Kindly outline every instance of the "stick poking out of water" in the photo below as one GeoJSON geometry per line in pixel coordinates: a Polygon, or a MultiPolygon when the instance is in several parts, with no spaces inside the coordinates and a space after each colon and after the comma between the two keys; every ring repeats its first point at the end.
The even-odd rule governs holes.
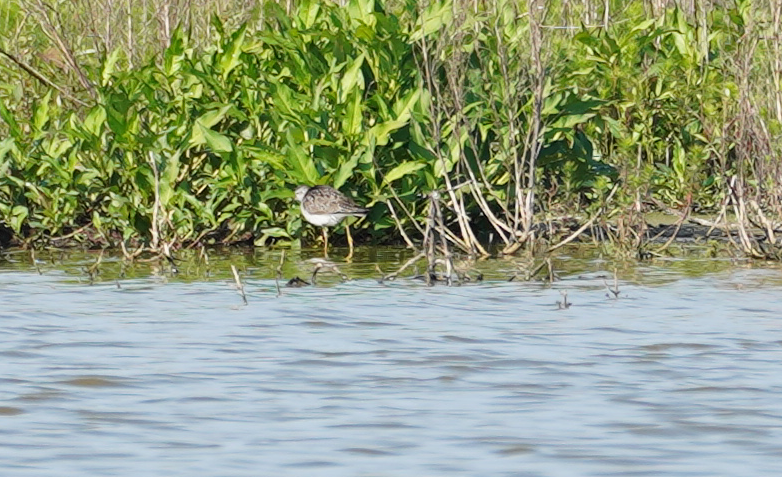
{"type": "MultiPolygon", "coordinates": [[[[397,278],[398,275],[418,261],[427,257],[426,252],[422,252],[417,255],[413,257],[403,264],[397,271],[390,274],[381,276],[380,283],[387,281],[391,281],[397,278]]],[[[380,271],[378,266],[377,270],[380,271]]]]}
{"type": "Polygon", "coordinates": [[[100,274],[100,267],[105,249],[101,249],[100,253],[95,262],[89,267],[85,269],[86,273],[88,274],[89,280],[89,284],[93,285],[96,277],[100,274]]]}
{"type": "Polygon", "coordinates": [[[243,300],[244,305],[248,304],[245,293],[244,286],[240,279],[238,272],[235,266],[232,263],[231,266],[237,289],[241,295],[243,300]]]}
{"type": "Polygon", "coordinates": [[[312,273],[311,278],[311,284],[316,285],[317,274],[321,271],[327,271],[335,273],[339,275],[343,283],[348,280],[348,276],[342,272],[336,264],[329,262],[318,261],[312,273]]]}
{"type": "Polygon", "coordinates": [[[39,275],[43,275],[43,273],[39,265],[35,255],[35,249],[31,247],[30,251],[31,259],[32,263],[36,269],[39,275]]]}
{"type": "Polygon", "coordinates": [[[617,272],[615,269],[614,274],[614,284],[612,289],[604,278],[603,280],[604,284],[608,292],[606,295],[609,299],[618,299],[620,292],[618,285],[618,281],[617,272]]]}
{"type": "Polygon", "coordinates": [[[206,276],[210,276],[210,267],[209,256],[207,252],[206,247],[202,244],[200,249],[199,256],[201,260],[202,260],[205,266],[205,270],[206,276]]]}
{"type": "Polygon", "coordinates": [[[276,287],[277,291],[277,297],[280,297],[282,294],[281,288],[279,282],[283,275],[282,272],[282,268],[284,263],[285,257],[285,250],[283,250],[281,255],[280,262],[276,269],[275,282],[276,287]]]}
{"type": "Polygon", "coordinates": [[[567,290],[561,290],[560,293],[562,295],[563,299],[562,301],[557,301],[557,305],[560,310],[564,309],[568,309],[572,304],[573,303],[568,302],[567,295],[567,290]]]}

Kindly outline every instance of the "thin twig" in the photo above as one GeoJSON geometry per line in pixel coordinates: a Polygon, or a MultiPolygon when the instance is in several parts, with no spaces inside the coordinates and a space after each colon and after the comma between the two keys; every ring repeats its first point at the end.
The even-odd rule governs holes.
{"type": "Polygon", "coordinates": [[[391,201],[386,201],[386,204],[396,224],[399,231],[402,236],[408,247],[408,248],[415,249],[415,247],[405,231],[396,213],[391,201]]]}
{"type": "Polygon", "coordinates": [[[565,239],[556,245],[549,248],[546,253],[550,253],[556,250],[570,242],[576,238],[594,223],[597,218],[603,214],[606,204],[611,200],[618,189],[619,184],[616,184],[612,189],[604,203],[593,217],[587,222],[565,239]]]}
{"type": "Polygon", "coordinates": [[[54,89],[70,100],[82,106],[89,106],[89,104],[77,98],[47,78],[35,68],[9,52],[0,47],[0,54],[2,54],[8,58],[23,70],[40,82],[54,89]]]}
{"type": "Polygon", "coordinates": [[[311,283],[316,286],[316,279],[317,275],[321,270],[326,271],[330,271],[338,274],[343,282],[348,280],[348,276],[343,273],[336,264],[330,262],[326,262],[320,261],[316,263],[315,268],[312,273],[311,278],[311,283]]]}
{"type": "Polygon", "coordinates": [[[382,277],[382,281],[392,281],[400,274],[405,270],[420,260],[426,258],[427,254],[425,252],[421,252],[404,263],[396,272],[386,275],[382,277]]]}

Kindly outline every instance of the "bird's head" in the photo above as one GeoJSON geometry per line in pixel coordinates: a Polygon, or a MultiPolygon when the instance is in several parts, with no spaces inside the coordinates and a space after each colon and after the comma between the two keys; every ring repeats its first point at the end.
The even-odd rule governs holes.
{"type": "Polygon", "coordinates": [[[305,185],[299,185],[295,190],[295,196],[297,201],[301,202],[310,189],[310,187],[305,185]]]}

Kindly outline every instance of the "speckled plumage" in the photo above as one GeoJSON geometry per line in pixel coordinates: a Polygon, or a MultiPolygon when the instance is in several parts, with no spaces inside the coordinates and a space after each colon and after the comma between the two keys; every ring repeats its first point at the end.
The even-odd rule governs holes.
{"type": "Polygon", "coordinates": [[[340,223],[347,216],[365,216],[369,210],[359,206],[333,187],[322,185],[311,187],[301,185],[296,190],[296,198],[300,202],[302,214],[306,220],[314,225],[325,227],[334,226],[340,223]]]}

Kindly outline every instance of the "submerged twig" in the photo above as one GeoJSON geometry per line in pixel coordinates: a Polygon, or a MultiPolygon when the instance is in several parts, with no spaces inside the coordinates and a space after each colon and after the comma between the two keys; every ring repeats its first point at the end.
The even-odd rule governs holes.
{"type": "MultiPolygon", "coordinates": [[[[543,270],[546,269],[549,282],[552,283],[557,279],[556,274],[550,257],[545,257],[547,258],[530,271],[529,269],[524,270],[527,272],[524,277],[524,280],[527,281],[531,280],[543,270]]],[[[519,273],[517,272],[510,277],[509,282],[515,281],[519,277],[519,273]]]]}
{"type": "Polygon", "coordinates": [[[392,281],[400,274],[408,268],[420,260],[426,258],[426,252],[421,252],[404,263],[397,271],[381,277],[381,283],[384,281],[392,281]]]}
{"type": "Polygon", "coordinates": [[[99,268],[105,251],[105,249],[101,249],[100,253],[95,262],[89,267],[85,270],[89,277],[89,284],[93,286],[95,278],[100,272],[99,268]]]}

